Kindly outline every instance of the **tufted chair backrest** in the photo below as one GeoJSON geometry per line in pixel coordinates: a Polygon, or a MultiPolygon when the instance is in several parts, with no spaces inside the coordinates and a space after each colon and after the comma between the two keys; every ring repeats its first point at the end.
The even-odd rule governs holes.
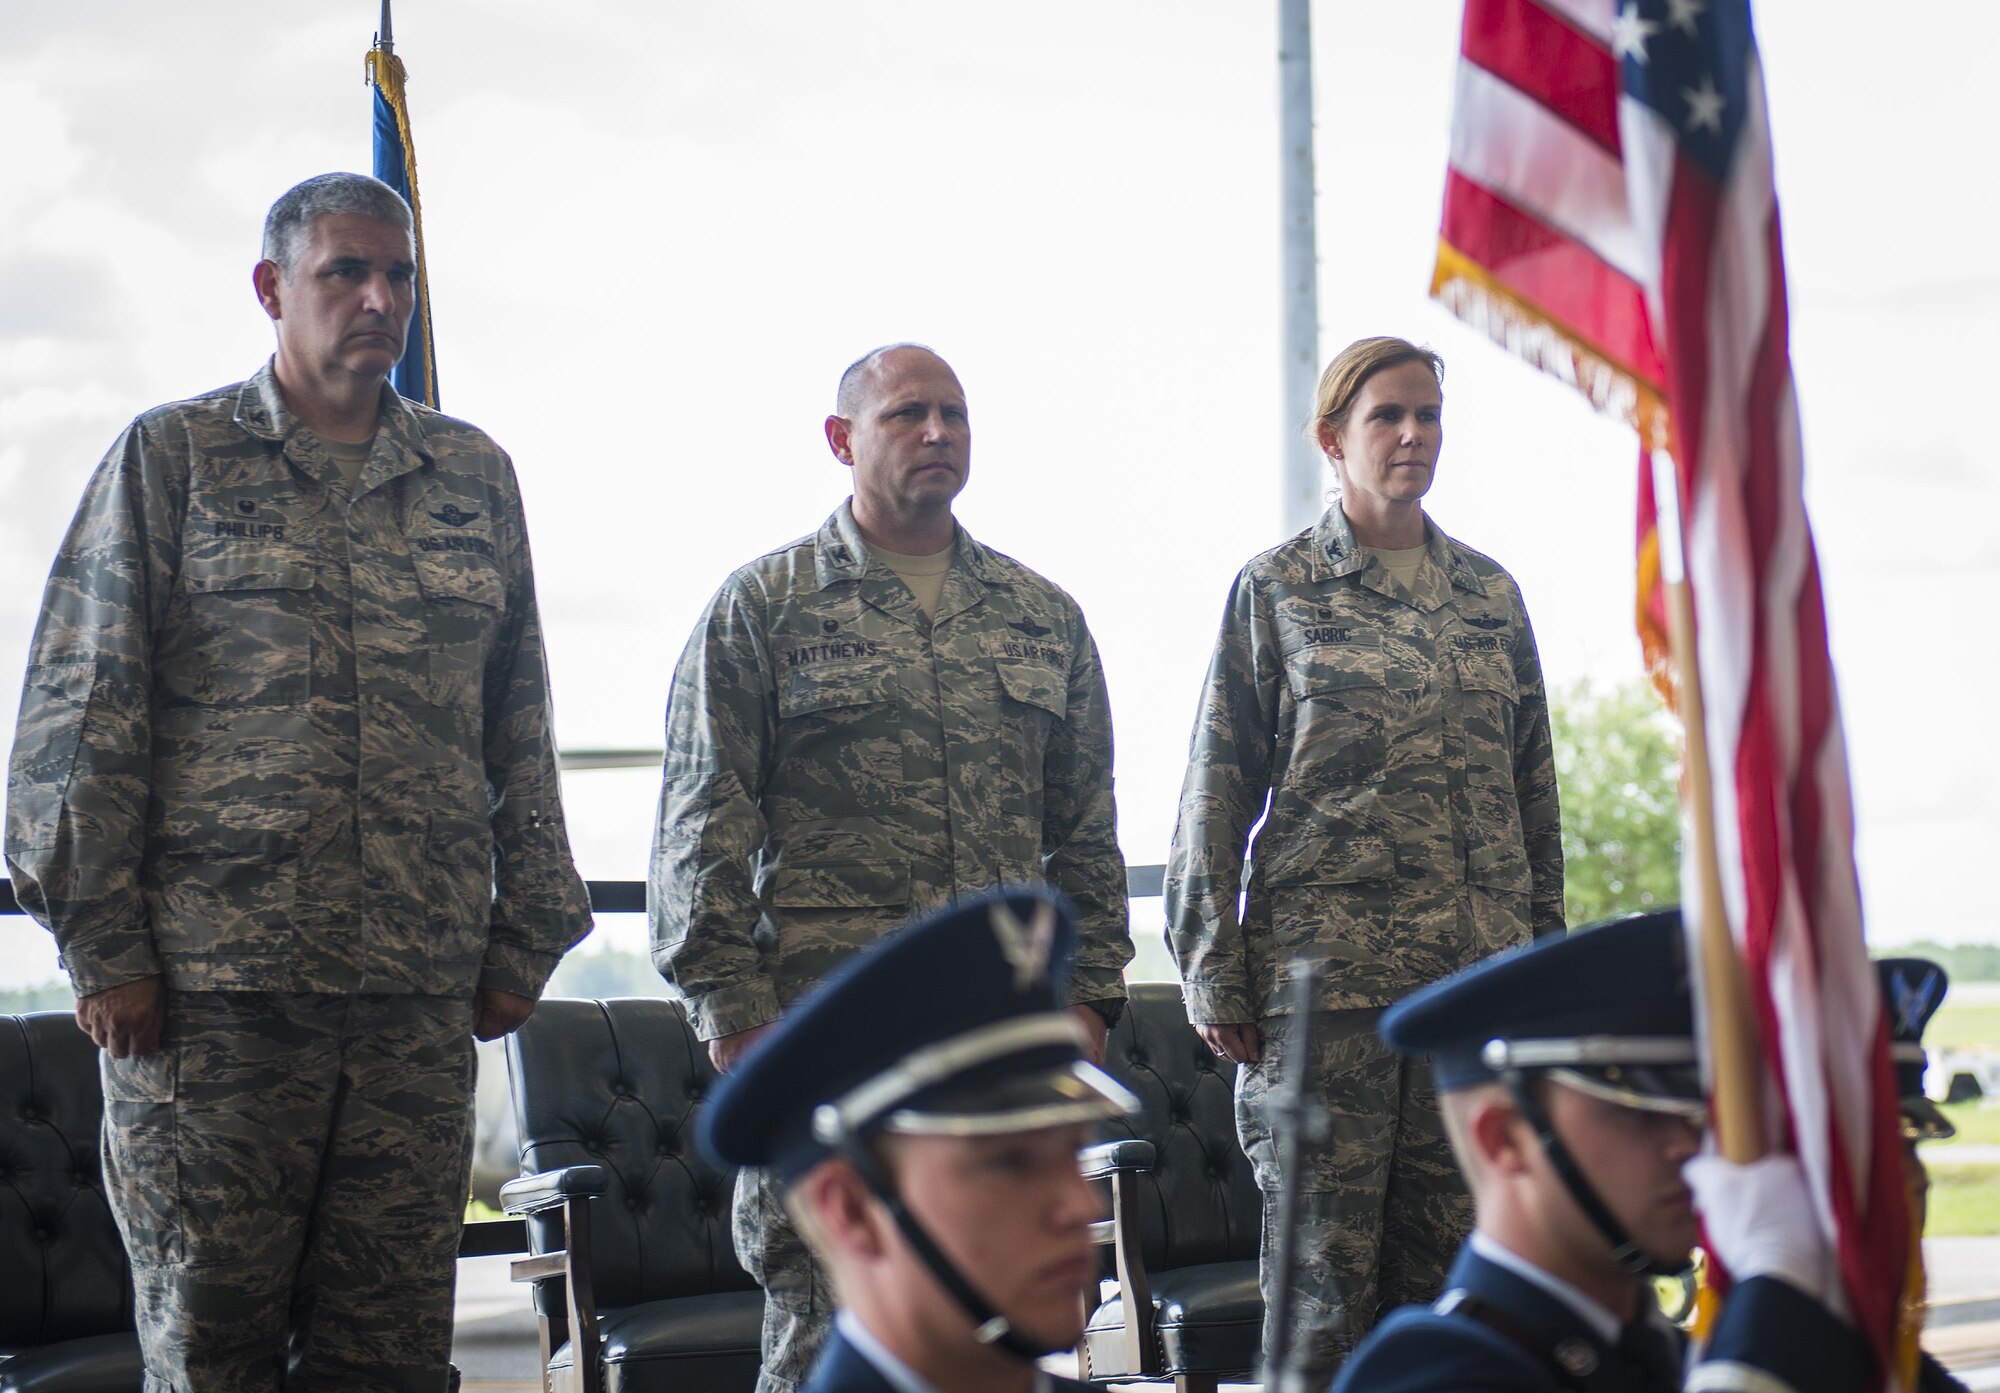
{"type": "Polygon", "coordinates": [[[113,1333],[133,1328],[132,1290],[125,1250],[104,1196],[99,1147],[103,1107],[96,1048],[67,1011],[0,1016],[0,1291],[0,1352],[12,1353],[69,1339],[113,1333]]]}
{"type": "MultiPolygon", "coordinates": [[[[545,999],[521,1029],[508,1038],[507,1057],[524,1174],[590,1163],[605,1168],[610,1188],[590,1205],[595,1298],[601,1310],[679,1296],[755,1288],[732,1249],[730,1211],[735,1172],[714,1167],[699,1154],[694,1143],[696,1113],[717,1077],[677,1004],[663,999],[625,998],[608,1000],[545,999]]],[[[531,1244],[537,1253],[560,1247],[545,1220],[529,1219],[531,1244]]]]}
{"type": "Polygon", "coordinates": [[[1189,1024],[1177,983],[1134,983],[1127,1008],[1107,1041],[1106,1069],[1142,1099],[1142,1115],[1111,1126],[1154,1143],[1157,1155],[1155,1170],[1140,1180],[1139,1217],[1145,1261],[1149,1271],[1258,1257],[1262,1200],[1236,1134],[1233,1099],[1235,1066],[1216,1058],[1189,1024]]]}

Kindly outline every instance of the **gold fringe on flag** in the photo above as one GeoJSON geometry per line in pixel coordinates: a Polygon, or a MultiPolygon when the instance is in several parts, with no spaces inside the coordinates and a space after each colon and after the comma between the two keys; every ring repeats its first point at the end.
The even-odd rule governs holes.
{"type": "Polygon", "coordinates": [[[1657,692],[1670,710],[1678,710],[1657,529],[1649,524],[1652,519],[1650,449],[1671,450],[1670,415],[1660,387],[1597,351],[1571,326],[1500,281],[1490,271],[1441,238],[1430,293],[1455,316],[1515,356],[1574,388],[1599,411],[1625,421],[1639,433],[1642,449],[1640,512],[1642,522],[1637,551],[1635,626],[1641,641],[1645,666],[1657,692]]]}
{"type": "Polygon", "coordinates": [[[435,362],[436,346],[432,329],[423,223],[413,138],[406,98],[406,70],[400,57],[379,47],[369,50],[365,56],[367,80],[380,90],[396,120],[403,153],[405,178],[409,187],[417,265],[417,293],[424,334],[424,404],[435,409],[438,404],[435,362]]]}
{"type": "Polygon", "coordinates": [[[1651,448],[1672,449],[1668,413],[1660,388],[1595,350],[1570,326],[1499,281],[1488,270],[1441,239],[1430,294],[1457,317],[1516,356],[1581,392],[1599,411],[1628,422],[1651,448]]]}
{"type": "Polygon", "coordinates": [[[1668,624],[1667,594],[1661,556],[1653,451],[1641,447],[1638,478],[1637,570],[1634,615],[1635,628],[1642,644],[1642,662],[1651,683],[1669,710],[1677,714],[1679,709],[1675,667],[1668,624]]]}

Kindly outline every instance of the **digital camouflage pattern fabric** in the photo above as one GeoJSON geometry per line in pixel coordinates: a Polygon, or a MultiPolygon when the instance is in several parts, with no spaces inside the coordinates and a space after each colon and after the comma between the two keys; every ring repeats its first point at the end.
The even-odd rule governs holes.
{"type": "Polygon", "coordinates": [[[10,774],[6,855],[22,905],[52,929],[79,995],[163,975],[166,1029],[159,1049],[105,1064],[107,1193],[132,1257],[149,1389],[439,1388],[446,1379],[456,1239],[468,1181],[474,988],[537,996],[560,955],[591,923],[564,832],[527,541],[511,463],[480,431],[382,392],[380,422],[355,495],[320,439],[287,412],[269,365],[248,382],[147,412],[130,425],[93,476],[52,571],[33,648],[10,774]]]}
{"type": "Polygon", "coordinates": [[[765,1023],[855,951],[923,909],[1002,883],[1048,881],[1075,901],[1082,932],[1070,999],[1080,1002],[1123,997],[1122,970],[1130,958],[1124,865],[1115,834],[1109,704],[1097,651],[1078,606],[1059,588],[961,531],[934,622],[926,622],[906,584],[867,551],[846,503],[819,530],[736,571],[713,600],[681,656],[669,705],[665,768],[649,885],[654,959],[705,1040],[765,1023]]]}
{"type": "Polygon", "coordinates": [[[409,995],[287,994],[233,991],[171,992],[162,1046],[141,1056],[102,1060],[107,1119],[104,1146],[106,1186],[132,1266],[149,1392],[299,1388],[432,1391],[446,1386],[456,1253],[471,1160],[472,1001],[409,995]]]}
{"type": "Polygon", "coordinates": [[[53,568],[31,654],[9,779],[6,857],[22,906],[51,929],[80,995],[163,972],[172,989],[466,995],[481,986],[532,997],[590,922],[586,892],[570,860],[560,801],[539,622],[518,489],[509,459],[479,430],[384,392],[381,422],[352,507],[337,468],[317,438],[287,413],[268,365],[248,382],[144,413],[121,435],[92,479],[53,568]]]}
{"type": "Polygon", "coordinates": [[[1326,1009],[1377,1007],[1493,952],[1564,928],[1559,806],[1545,691],[1531,628],[1516,585],[1502,568],[1426,523],[1428,553],[1411,589],[1360,548],[1337,499],[1314,528],[1255,558],[1236,577],[1200,703],[1165,881],[1170,944],[1181,968],[1191,1019],[1204,1023],[1253,1021],[1286,1011],[1290,963],[1311,958],[1323,966],[1318,1005],[1326,1009]],[[1237,908],[1247,841],[1266,800],[1241,917],[1237,908]]]}
{"type": "MultiPolygon", "coordinates": [[[[767,1023],[848,957],[923,910],[1000,883],[1049,881],[1075,900],[1082,935],[1070,990],[1074,1003],[1124,997],[1122,970],[1131,957],[1124,865],[1116,839],[1109,701],[1097,652],[1079,608],[1061,589],[960,531],[934,619],[927,620],[907,584],[867,550],[846,503],[816,532],[737,570],[716,595],[681,656],[668,708],[666,764],[648,888],[654,960],[705,1040],[767,1023]]],[[[767,1292],[758,1393],[789,1393],[805,1379],[830,1327],[826,1282],[767,1182],[747,1178],[738,1187],[733,1230],[739,1256],[767,1292]]]]}
{"type": "Polygon", "coordinates": [[[1169,941],[1180,965],[1191,1020],[1261,1024],[1264,1063],[1238,1069],[1238,1133],[1256,1168],[1268,1211],[1259,1276],[1269,1290],[1278,1246],[1268,1221],[1282,1179],[1264,1113],[1272,1069],[1294,1031],[1290,990],[1294,963],[1317,963],[1319,1031],[1306,1075],[1333,1117],[1333,1134],[1302,1159],[1295,1326],[1319,1381],[1374,1322],[1380,1302],[1427,1298],[1469,1216],[1426,1073],[1406,1067],[1372,1035],[1377,1010],[1411,990],[1496,951],[1563,928],[1559,811],[1546,698],[1531,630],[1516,585],[1499,566],[1426,523],[1426,554],[1409,586],[1357,544],[1337,499],[1314,528],[1252,560],[1236,578],[1199,709],[1165,881],[1169,941]],[[1246,841],[1261,817],[1241,912],[1246,841]]]}
{"type": "Polygon", "coordinates": [[[742,1263],[766,1295],[760,1335],[760,1368],[757,1393],[789,1393],[807,1380],[832,1330],[836,1301],[829,1277],[793,1221],[784,1204],[783,1187],[763,1169],[745,1167],[738,1171],[732,1202],[732,1244],[742,1263]]]}
{"type": "MultiPolygon", "coordinates": [[[[1315,1012],[1304,1076],[1310,1095],[1330,1124],[1324,1139],[1303,1141],[1294,1220],[1292,1339],[1304,1353],[1305,1387],[1324,1389],[1346,1355],[1382,1314],[1407,1303],[1433,1301],[1473,1220],[1471,1201],[1450,1149],[1427,1063],[1400,1057],[1376,1036],[1379,1009],[1315,1012]]],[[[1266,1019],[1260,1063],[1240,1068],[1236,1096],[1237,1133],[1264,1195],[1260,1279],[1265,1299],[1264,1349],[1277,1349],[1274,1293],[1277,1195],[1282,1183],[1272,1104],[1296,1047],[1300,1016],[1286,1015],[1266,1019]]]]}

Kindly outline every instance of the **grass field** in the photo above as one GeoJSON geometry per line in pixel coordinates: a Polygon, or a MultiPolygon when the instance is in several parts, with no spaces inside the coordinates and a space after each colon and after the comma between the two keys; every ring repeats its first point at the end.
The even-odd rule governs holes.
{"type": "Polygon", "coordinates": [[[2000,1235],[2000,1165],[1981,1165],[1967,1166],[1933,1166],[1930,1171],[1932,1181],[1926,1235],[1931,1238],[2000,1235]]]}
{"type": "Polygon", "coordinates": [[[1958,1130],[1957,1138],[1928,1145],[1923,1150],[1927,1158],[1947,1159],[1950,1147],[1968,1145],[2000,1146],[2000,1099],[1988,1098],[1969,1103],[1943,1106],[1942,1110],[1958,1130]]]}
{"type": "Polygon", "coordinates": [[[1932,1180],[1926,1231],[1929,1237],[2000,1236],[2000,1163],[1953,1164],[1954,1148],[2000,1146],[2000,1100],[1986,1099],[1977,1102],[1948,1106],[1943,1109],[1959,1131],[1954,1139],[1924,1144],[1921,1149],[1932,1180]]]}
{"type": "Polygon", "coordinates": [[[1933,1051],[1952,1049],[1983,1049],[2000,1051],[2000,1000],[1992,999],[1983,992],[1976,995],[1954,988],[1923,1033],[1926,1046],[1933,1051]]]}

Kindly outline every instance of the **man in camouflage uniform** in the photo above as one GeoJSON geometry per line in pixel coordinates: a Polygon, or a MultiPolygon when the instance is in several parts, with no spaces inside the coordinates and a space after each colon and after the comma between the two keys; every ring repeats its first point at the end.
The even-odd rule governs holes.
{"type": "Polygon", "coordinates": [[[1289,1014],[1294,962],[1321,965],[1307,1077],[1331,1116],[1331,1134],[1305,1148],[1299,1184],[1297,1339],[1320,1386],[1381,1309],[1432,1295],[1471,1219],[1423,1061],[1401,1061],[1375,1037],[1378,1011],[1400,996],[1490,953],[1563,928],[1562,856],[1551,736],[1537,651],[1517,586],[1496,563],[1441,533],[1421,512],[1441,439],[1441,398],[1431,356],[1399,340],[1365,340],[1336,359],[1322,383],[1321,437],[1343,489],[1314,528],[1253,559],[1235,579],[1198,713],[1165,883],[1170,943],[1181,968],[1189,1014],[1217,1054],[1238,1062],[1238,1132],[1266,1197],[1263,1282],[1273,1283],[1272,1199],[1283,1183],[1267,1108],[1300,1023],[1289,1014]],[[1246,896],[1238,915],[1246,842],[1261,818],[1246,896]]]}
{"type": "Polygon", "coordinates": [[[130,1253],[148,1389],[441,1389],[446,1385],[456,1241],[468,1186],[473,1037],[495,1038],[524,1020],[562,952],[588,930],[588,904],[564,832],[527,541],[511,462],[481,431],[400,398],[385,380],[400,356],[415,294],[411,216],[398,194],[361,175],[321,175],[273,205],[254,282],[278,333],[276,356],[249,381],[151,411],[132,422],[95,473],[55,564],[35,636],[10,771],[6,855],[21,903],[53,931],[78,996],[78,1020],[104,1049],[107,1191],[130,1253]]]}
{"type": "MultiPolygon", "coordinates": [[[[724,1071],[829,970],[915,913],[997,884],[1048,881],[1077,905],[1082,935],[1069,995],[1097,1050],[1123,1001],[1122,969],[1130,957],[1123,861],[1115,837],[1110,716],[1100,660],[1080,609],[1061,589],[959,529],[950,510],[969,473],[970,432],[964,394],[952,369],[927,348],[900,344],[871,352],[846,371],[825,433],[835,456],[853,471],[853,495],[816,532],[740,568],[716,595],[682,653],[669,705],[665,770],[649,887],[655,961],[724,1071]]],[[[766,1176],[745,1171],[735,1198],[737,1252],[767,1292],[760,1393],[787,1393],[805,1377],[831,1318],[830,1292],[766,1176]]]]}

